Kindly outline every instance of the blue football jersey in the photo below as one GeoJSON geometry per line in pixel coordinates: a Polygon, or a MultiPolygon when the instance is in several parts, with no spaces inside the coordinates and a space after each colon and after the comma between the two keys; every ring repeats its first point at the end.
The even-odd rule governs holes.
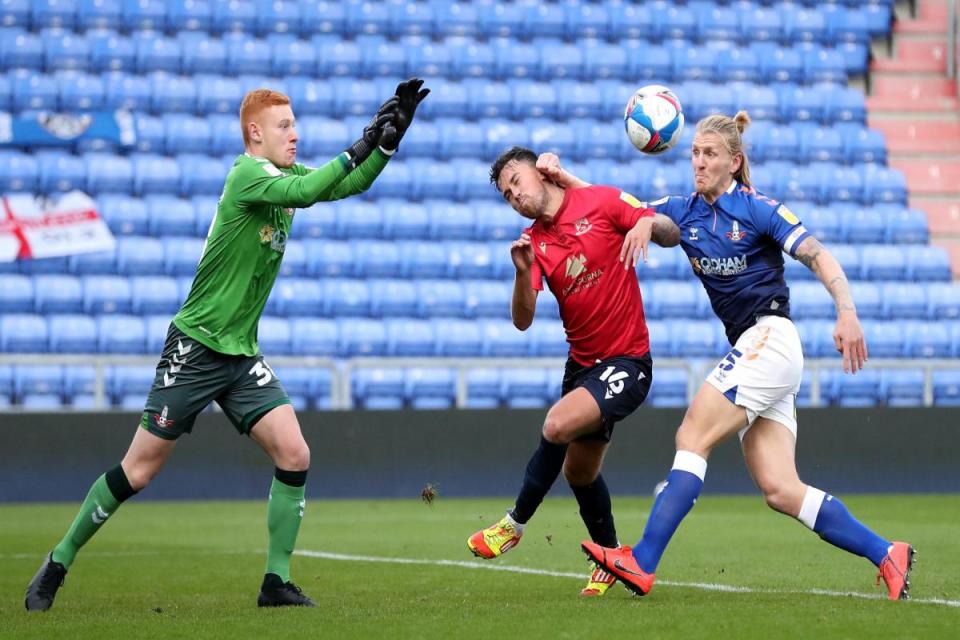
{"type": "Polygon", "coordinates": [[[810,235],[801,222],[786,206],[734,181],[730,188],[711,206],[697,194],[687,197],[669,197],[648,203],[649,207],[668,216],[678,225],[681,235],[681,245],[708,294],[713,310],[723,323],[731,345],[762,315],[777,315],[789,318],[789,291],[785,281],[783,250],[793,256],[800,243],[810,235]]]}

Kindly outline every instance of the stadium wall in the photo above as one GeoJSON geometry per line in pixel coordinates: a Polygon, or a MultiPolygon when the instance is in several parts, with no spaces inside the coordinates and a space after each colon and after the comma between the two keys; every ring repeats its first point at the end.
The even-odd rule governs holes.
{"type": "MultiPolygon", "coordinates": [[[[353,497],[417,497],[428,482],[438,486],[441,496],[515,495],[529,454],[535,447],[544,413],[540,410],[340,412],[302,413],[299,417],[313,455],[307,495],[316,498],[353,497]]],[[[836,492],[960,492],[960,438],[956,437],[958,409],[930,408],[922,409],[809,409],[801,411],[798,464],[803,480],[836,492]]],[[[122,413],[5,414],[0,425],[0,502],[29,501],[73,501],[81,499],[94,478],[122,459],[138,416],[122,413]]],[[[193,434],[182,437],[168,465],[140,499],[262,498],[267,495],[273,467],[255,444],[238,435],[223,415],[210,413],[199,417],[193,434]]],[[[614,494],[646,494],[665,476],[673,458],[673,434],[682,416],[681,410],[651,409],[640,411],[617,426],[604,473],[614,494]]],[[[721,445],[711,458],[706,490],[715,493],[751,493],[756,491],[743,465],[735,440],[721,445]]],[[[553,491],[569,493],[561,479],[553,491]]]]}

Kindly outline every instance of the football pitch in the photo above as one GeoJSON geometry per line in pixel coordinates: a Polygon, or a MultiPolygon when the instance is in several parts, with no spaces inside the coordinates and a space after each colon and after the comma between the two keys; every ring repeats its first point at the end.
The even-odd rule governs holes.
{"type": "MultiPolygon", "coordinates": [[[[317,609],[263,610],[254,606],[265,559],[265,502],[133,502],[124,506],[80,554],[50,612],[27,614],[22,603],[26,584],[73,516],[77,505],[2,505],[0,513],[0,637],[7,638],[339,638],[820,638],[955,638],[960,625],[960,496],[842,496],[853,512],[884,535],[909,541],[919,550],[913,576],[912,602],[888,602],[874,583],[875,569],[866,561],[830,547],[798,523],[768,510],[759,497],[703,496],[678,533],[660,565],[657,585],[647,598],[637,598],[618,585],[599,600],[578,597],[589,570],[578,544],[586,535],[573,498],[550,498],[531,522],[519,546],[497,561],[480,561],[468,553],[465,542],[470,533],[500,518],[509,499],[449,499],[442,496],[430,507],[418,500],[310,500],[293,564],[293,578],[319,605],[317,609]]],[[[613,497],[621,538],[630,544],[640,535],[651,499],[613,497]]]]}

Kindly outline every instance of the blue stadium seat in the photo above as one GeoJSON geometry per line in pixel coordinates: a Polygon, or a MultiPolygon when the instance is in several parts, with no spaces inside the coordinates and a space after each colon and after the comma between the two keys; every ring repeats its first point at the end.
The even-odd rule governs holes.
{"type": "Polygon", "coordinates": [[[736,42],[740,37],[739,12],[716,6],[714,2],[707,2],[703,11],[694,11],[697,18],[697,25],[696,36],[699,41],[709,44],[720,41],[736,42]]]}
{"type": "Polygon", "coordinates": [[[63,376],[63,367],[56,365],[16,365],[13,371],[13,382],[15,395],[22,398],[28,395],[43,395],[62,396],[64,391],[63,376]]]}
{"type": "Polygon", "coordinates": [[[649,300],[652,308],[656,310],[656,317],[663,318],[690,318],[692,310],[696,308],[699,295],[697,289],[702,288],[700,284],[691,280],[684,281],[664,280],[650,281],[651,294],[649,300]]]}
{"type": "MultiPolygon", "coordinates": [[[[796,324],[805,356],[812,358],[827,358],[837,356],[832,336],[835,320],[797,320],[796,324]]],[[[868,320],[864,322],[876,325],[876,322],[868,320]]],[[[872,345],[869,345],[870,351],[872,356],[872,345]]]]}
{"type": "Polygon", "coordinates": [[[173,194],[179,192],[180,182],[180,167],[174,159],[151,154],[137,154],[132,157],[134,192],[142,195],[154,193],[173,194]]]}
{"type": "Polygon", "coordinates": [[[425,206],[421,204],[413,204],[401,199],[393,199],[381,198],[377,201],[386,212],[383,231],[383,236],[387,238],[404,240],[411,239],[424,239],[428,237],[429,229],[429,217],[425,206]]]}
{"type": "Polygon", "coordinates": [[[530,34],[524,29],[525,14],[518,6],[516,2],[503,2],[489,5],[485,10],[479,12],[479,31],[481,36],[489,38],[516,38],[517,36],[530,34]]]}
{"type": "Polygon", "coordinates": [[[653,7],[654,11],[654,22],[658,24],[658,29],[665,40],[673,39],[691,41],[697,36],[697,20],[695,12],[688,6],[676,6],[671,3],[661,2],[655,2],[653,7]]]}
{"type": "Polygon", "coordinates": [[[95,320],[91,316],[68,314],[49,315],[49,339],[50,351],[57,353],[91,353],[96,351],[97,337],[97,328],[95,320]]]}
{"type": "Polygon", "coordinates": [[[90,365],[65,365],[63,368],[63,394],[68,402],[76,409],[75,399],[80,396],[93,396],[96,391],[96,379],[97,375],[95,366],[90,365]]]}
{"type": "MultiPolygon", "coordinates": [[[[171,315],[168,313],[160,315],[153,315],[145,316],[144,319],[146,330],[147,352],[154,354],[158,354],[162,352],[171,324],[171,315]]],[[[180,293],[179,298],[185,299],[189,288],[189,283],[185,286],[178,286],[180,293]]]]}
{"type": "MultiPolygon", "coordinates": [[[[223,190],[224,180],[232,165],[223,165],[221,170],[220,163],[204,155],[196,153],[179,155],[175,159],[180,171],[180,183],[173,193],[180,193],[187,197],[202,195],[219,195],[223,190]]],[[[205,219],[202,229],[204,236],[208,230],[212,214],[210,218],[205,219]]],[[[199,224],[199,220],[195,220],[195,224],[199,224]]],[[[182,223],[186,224],[185,216],[182,223]]],[[[185,229],[182,233],[189,233],[185,229]]]]}
{"type": "Polygon", "coordinates": [[[108,314],[117,313],[130,313],[132,306],[132,294],[129,280],[124,277],[112,275],[91,275],[83,278],[83,309],[85,313],[94,314],[104,313],[108,314]]]}
{"type": "Polygon", "coordinates": [[[344,242],[328,240],[306,240],[307,264],[307,274],[334,277],[341,277],[354,275],[356,262],[353,246],[348,242],[344,242]]]}
{"type": "MultiPolygon", "coordinates": [[[[280,275],[284,277],[303,277],[308,275],[308,266],[305,245],[300,240],[288,240],[285,247],[283,258],[280,269],[280,275]]],[[[198,228],[198,231],[205,233],[206,229],[209,225],[209,221],[207,221],[202,229],[198,228]]]]}
{"type": "Polygon", "coordinates": [[[857,206],[845,207],[836,206],[834,209],[840,218],[842,241],[851,244],[883,244],[886,234],[886,221],[873,210],[857,206]]]}
{"type": "Polygon", "coordinates": [[[467,397],[466,408],[475,409],[494,409],[500,405],[500,370],[496,368],[469,368],[466,373],[467,397]]]}
{"type": "Polygon", "coordinates": [[[177,276],[191,276],[195,274],[197,265],[201,257],[205,240],[198,238],[176,237],[164,237],[162,241],[164,248],[164,270],[166,274],[177,276]]]}
{"type": "Polygon", "coordinates": [[[150,153],[164,153],[166,146],[166,133],[163,120],[158,117],[154,117],[144,114],[138,114],[135,118],[136,142],[136,150],[141,152],[150,153]]]}
{"type": "Polygon", "coordinates": [[[717,61],[718,55],[716,50],[704,47],[679,47],[672,50],[671,55],[673,67],[673,76],[675,81],[712,80],[717,76],[717,61]]]}
{"type": "Polygon", "coordinates": [[[125,36],[120,35],[113,31],[105,31],[107,32],[87,34],[90,45],[90,62],[89,66],[92,71],[106,72],[111,71],[118,71],[133,72],[136,67],[136,46],[133,40],[125,36]]]}
{"type": "Polygon", "coordinates": [[[861,319],[879,319],[887,317],[891,317],[886,310],[885,303],[889,298],[886,287],[882,288],[879,283],[859,281],[852,281],[850,285],[851,294],[855,302],[858,315],[861,319]]]}
{"type": "Polygon", "coordinates": [[[285,278],[277,282],[269,301],[268,306],[272,303],[279,313],[276,315],[291,316],[317,316],[323,313],[324,308],[322,284],[315,280],[302,278],[285,278]]]}
{"type": "Polygon", "coordinates": [[[176,113],[163,114],[165,150],[168,154],[181,153],[200,153],[205,154],[209,152],[211,144],[211,133],[209,123],[205,120],[197,117],[176,113]]]}
{"type": "Polygon", "coordinates": [[[513,95],[512,87],[503,82],[492,82],[480,79],[472,79],[465,82],[468,91],[467,118],[503,118],[512,117],[513,95]]]}
{"type": "Polygon", "coordinates": [[[324,308],[324,315],[331,316],[362,316],[369,315],[371,309],[370,292],[366,281],[350,279],[328,279],[323,281],[323,292],[322,296],[324,308]]]}
{"type": "Polygon", "coordinates": [[[706,357],[711,358],[716,356],[718,352],[717,345],[717,330],[718,324],[706,321],[670,320],[668,324],[670,328],[670,338],[673,344],[673,352],[679,357],[685,358],[706,357]]]}
{"type": "MultiPolygon", "coordinates": [[[[531,353],[538,357],[567,357],[569,346],[566,340],[566,333],[560,320],[537,316],[533,324],[525,333],[530,343],[531,353]]],[[[553,297],[542,293],[538,298],[543,297],[553,297]]],[[[504,306],[508,305],[509,301],[504,301],[504,306]]]]}
{"type": "Polygon", "coordinates": [[[434,239],[457,240],[473,239],[476,235],[475,229],[476,223],[474,210],[460,204],[443,200],[432,200],[423,202],[423,207],[427,210],[429,222],[429,236],[434,239]]]}
{"type": "Polygon", "coordinates": [[[440,318],[432,320],[436,337],[437,356],[479,356],[481,352],[482,338],[478,322],[446,318],[440,318]]]}
{"type": "Polygon", "coordinates": [[[440,138],[439,155],[443,158],[466,158],[475,157],[477,150],[483,147],[485,140],[485,133],[479,123],[465,122],[461,120],[443,118],[437,122],[440,138]]]}
{"type": "Polygon", "coordinates": [[[903,328],[900,323],[888,322],[864,321],[863,326],[865,340],[871,357],[880,358],[896,358],[908,356],[905,346],[903,328]]]}
{"type": "Polygon", "coordinates": [[[177,311],[182,301],[177,281],[173,277],[153,276],[140,276],[131,278],[131,306],[133,313],[140,315],[161,314],[172,314],[177,311]]]}
{"type": "Polygon", "coordinates": [[[274,76],[316,76],[317,52],[314,46],[310,42],[299,40],[275,42],[272,47],[272,53],[271,68],[274,76]]]}
{"type": "Polygon", "coordinates": [[[862,275],[865,279],[878,280],[905,280],[908,272],[907,257],[898,247],[886,245],[864,245],[861,250],[862,262],[862,275]]]}
{"type": "Polygon", "coordinates": [[[960,369],[933,370],[933,386],[934,404],[938,406],[960,406],[960,369]]]}
{"type": "Polygon", "coordinates": [[[136,46],[136,67],[138,72],[142,74],[159,71],[175,74],[180,72],[182,52],[181,44],[177,39],[158,36],[149,32],[140,32],[133,36],[136,46]]]}
{"type": "Polygon", "coordinates": [[[418,315],[422,317],[452,317],[463,318],[466,313],[466,302],[464,289],[461,283],[454,280],[432,280],[418,280],[415,284],[417,291],[417,307],[418,315]]]}
{"type": "MultiPolygon", "coordinates": [[[[74,276],[53,274],[35,276],[33,280],[33,289],[35,293],[36,311],[40,313],[78,313],[82,311],[83,287],[80,279],[74,276]]],[[[10,310],[28,310],[15,308],[10,310]]]]}
{"type": "Polygon", "coordinates": [[[896,169],[871,165],[861,165],[860,169],[862,174],[865,187],[864,196],[864,201],[869,203],[892,202],[906,204],[907,200],[907,187],[905,178],[902,172],[896,169]]]}
{"type": "Polygon", "coordinates": [[[675,355],[669,324],[665,321],[655,320],[650,320],[647,322],[650,348],[650,352],[655,357],[671,357],[675,355]]]}
{"type": "Polygon", "coordinates": [[[955,320],[960,319],[960,285],[953,283],[931,283],[926,285],[928,297],[927,310],[927,317],[933,320],[955,320]]]}
{"type": "Polygon", "coordinates": [[[815,46],[804,52],[804,76],[807,83],[823,82],[832,82],[840,84],[846,83],[848,75],[846,63],[843,52],[835,48],[822,48],[815,46]]]}
{"type": "Polygon", "coordinates": [[[414,278],[434,278],[447,273],[448,265],[447,250],[441,243],[429,241],[412,241],[401,244],[401,248],[403,264],[402,271],[404,276],[414,278]]]}
{"type": "Polygon", "coordinates": [[[0,365],[0,408],[7,409],[10,405],[10,399],[13,394],[13,367],[10,365],[0,365]]]}
{"type": "Polygon", "coordinates": [[[687,400],[688,375],[685,369],[674,367],[663,367],[658,369],[650,390],[647,402],[655,407],[687,407],[687,400]]]}
{"type": "MultiPolygon", "coordinates": [[[[793,48],[776,46],[773,42],[761,42],[752,43],[751,48],[760,62],[760,78],[767,83],[798,83],[804,78],[804,61],[800,52],[793,48]]],[[[779,102],[784,105],[783,99],[779,102]]]]}
{"type": "Polygon", "coordinates": [[[915,244],[926,245],[929,240],[929,231],[926,214],[920,210],[896,207],[892,210],[886,211],[886,227],[885,242],[895,244],[915,244]]]}
{"type": "Polygon", "coordinates": [[[665,248],[652,244],[648,248],[648,255],[646,263],[641,259],[637,266],[638,276],[641,282],[647,282],[657,279],[663,279],[670,280],[688,278],[690,273],[689,263],[682,253],[670,248],[665,248]]]}
{"type": "MultiPolygon", "coordinates": [[[[834,209],[816,207],[804,212],[798,211],[797,207],[791,205],[791,209],[799,215],[805,226],[819,241],[826,243],[833,243],[841,240],[841,224],[834,209]]],[[[809,270],[803,267],[805,271],[810,273],[810,279],[815,278],[809,270]]],[[[785,257],[785,261],[792,262],[785,257]]]]}
{"type": "Polygon", "coordinates": [[[559,307],[555,297],[544,284],[544,289],[539,293],[536,302],[536,306],[535,317],[550,320],[560,320],[559,307]]]}
{"type": "MultiPolygon", "coordinates": [[[[21,31],[17,32],[7,32],[0,45],[0,63],[4,69],[20,68],[24,69],[41,70],[44,64],[44,44],[42,38],[38,35],[21,31]]],[[[9,26],[5,22],[3,26],[9,26]]]]}
{"type": "Polygon", "coordinates": [[[776,85],[778,89],[778,102],[780,106],[780,120],[784,122],[803,121],[823,121],[824,107],[823,91],[818,87],[801,86],[793,84],[784,84],[776,85]]]}
{"type": "Polygon", "coordinates": [[[148,230],[150,234],[155,236],[172,235],[191,235],[195,234],[196,220],[193,203],[186,199],[165,195],[152,195],[146,197],[145,200],[149,216],[148,230]]]}
{"type": "Polygon", "coordinates": [[[55,77],[50,75],[40,75],[34,72],[23,69],[19,69],[12,72],[9,77],[12,81],[12,105],[15,110],[49,110],[56,111],[59,107],[59,85],[55,77]]]}
{"type": "Polygon", "coordinates": [[[115,365],[107,368],[107,391],[113,404],[122,406],[125,398],[128,407],[132,408],[136,407],[134,397],[140,397],[139,404],[141,410],[155,378],[155,370],[150,368],[136,365],[115,365]]]}
{"type": "MultiPolygon", "coordinates": [[[[888,282],[883,285],[883,299],[884,315],[888,318],[895,320],[903,320],[912,319],[921,320],[927,318],[927,293],[925,287],[919,287],[915,284],[903,282],[888,282]]],[[[860,308],[860,300],[855,295],[854,299],[857,305],[858,311],[860,308]]]]}
{"type": "Polygon", "coordinates": [[[115,235],[145,235],[148,231],[148,216],[145,201],[121,195],[103,195],[98,198],[98,209],[100,214],[115,235]]]}
{"type": "Polygon", "coordinates": [[[285,318],[266,315],[261,317],[258,329],[258,343],[262,352],[267,354],[286,355],[291,353],[292,341],[292,336],[289,321],[285,318]]]}
{"type": "Polygon", "coordinates": [[[463,283],[465,307],[465,312],[468,317],[483,317],[506,318],[510,316],[510,301],[512,294],[512,286],[506,282],[485,280],[469,280],[463,283]]]}
{"type": "Polygon", "coordinates": [[[134,236],[129,236],[118,239],[116,252],[118,273],[126,275],[158,275],[164,273],[164,248],[160,239],[134,236]]]}
{"type": "Polygon", "coordinates": [[[86,38],[80,37],[70,31],[62,31],[58,29],[45,33],[43,37],[45,49],[44,54],[46,71],[72,70],[79,71],[86,70],[90,62],[90,46],[86,38]]]}
{"type": "Polygon", "coordinates": [[[32,192],[36,191],[38,187],[40,168],[37,161],[33,156],[15,151],[3,150],[0,153],[0,191],[32,192]]]}
{"type": "MultiPolygon", "coordinates": [[[[45,278],[41,275],[32,280],[28,276],[16,274],[0,274],[0,312],[6,313],[17,312],[28,313],[34,311],[34,282],[39,278],[45,278]]],[[[37,306],[40,307],[40,296],[43,292],[37,291],[37,306]]],[[[39,308],[39,312],[44,313],[45,309],[39,308]]],[[[52,276],[44,276],[48,278],[52,276]]]]}
{"type": "Polygon", "coordinates": [[[412,408],[429,409],[448,408],[452,406],[456,395],[456,370],[449,368],[422,368],[417,367],[404,370],[405,384],[405,396],[411,403],[412,408]]]}
{"type": "Polygon", "coordinates": [[[0,23],[5,27],[20,27],[27,28],[30,22],[31,8],[31,3],[27,0],[5,0],[0,6],[0,23]]]}
{"type": "Polygon", "coordinates": [[[197,100],[197,89],[192,78],[170,75],[165,73],[157,72],[148,76],[150,89],[150,108],[153,113],[182,112],[190,113],[195,111],[197,100]]]}
{"type": "Polygon", "coordinates": [[[898,323],[905,338],[905,348],[907,357],[932,358],[947,358],[952,355],[951,336],[946,323],[930,322],[907,322],[905,323],[898,323]]]}
{"type": "Polygon", "coordinates": [[[59,411],[63,406],[63,401],[61,397],[53,394],[46,395],[42,394],[30,394],[21,398],[20,405],[23,409],[31,411],[59,411]]]}
{"type": "Polygon", "coordinates": [[[409,357],[426,356],[434,356],[436,338],[434,325],[430,321],[401,318],[386,321],[387,347],[386,353],[393,356],[409,357]]]}
{"type": "Polygon", "coordinates": [[[404,402],[405,380],[405,373],[403,369],[397,368],[364,368],[356,369],[352,376],[352,394],[354,402],[359,406],[366,409],[398,409],[402,407],[404,402]]]}
{"type": "Polygon", "coordinates": [[[340,318],[339,323],[339,354],[344,357],[363,356],[377,356],[386,354],[387,338],[385,325],[380,321],[360,318],[340,318]]]}
{"type": "Polygon", "coordinates": [[[483,42],[467,40],[459,47],[458,53],[451,61],[450,71],[453,78],[487,78],[494,67],[495,54],[493,45],[483,42]]]}
{"type": "Polygon", "coordinates": [[[887,160],[886,140],[882,132],[874,129],[856,128],[848,131],[844,136],[844,155],[845,161],[851,164],[862,162],[867,163],[873,162],[881,164],[885,164],[887,160]]]}
{"type": "Polygon", "coordinates": [[[130,31],[139,29],[146,30],[155,30],[161,32],[167,28],[167,6],[163,0],[142,0],[135,3],[124,3],[122,17],[122,25],[124,29],[130,31]]]}
{"type": "Polygon", "coordinates": [[[339,205],[336,211],[336,231],[338,236],[352,240],[366,238],[381,238],[382,234],[384,213],[379,207],[372,203],[354,199],[348,199],[339,205]]]}
{"type": "Polygon", "coordinates": [[[925,375],[923,369],[886,369],[881,372],[880,395],[886,405],[894,407],[909,406],[923,406],[924,396],[925,375]]]}
{"type": "Polygon", "coordinates": [[[509,320],[485,320],[481,322],[482,352],[484,356],[497,357],[523,357],[529,355],[531,351],[531,344],[526,334],[520,331],[509,320]]]}
{"type": "Polygon", "coordinates": [[[356,263],[357,275],[369,278],[374,277],[390,277],[399,273],[401,266],[401,251],[396,243],[387,241],[370,241],[365,243],[361,251],[356,252],[357,259],[356,263]]]}
{"type": "Polygon", "coordinates": [[[87,191],[92,194],[107,193],[129,193],[133,192],[134,176],[134,168],[129,158],[99,153],[90,153],[82,156],[87,166],[87,191]]]}
{"type": "Polygon", "coordinates": [[[498,275],[498,270],[502,270],[503,261],[499,260],[500,256],[494,255],[492,244],[484,243],[456,242],[445,242],[448,258],[450,275],[457,278],[492,278],[498,275]]]}
{"type": "Polygon", "coordinates": [[[863,123],[866,118],[865,93],[860,89],[849,87],[842,87],[835,85],[823,85],[821,89],[821,95],[826,94],[824,119],[829,122],[848,122],[863,123]]]}
{"type": "Polygon", "coordinates": [[[257,14],[255,4],[250,0],[216,0],[212,1],[211,29],[215,32],[253,32],[255,27],[257,14]]]}
{"type": "Polygon", "coordinates": [[[57,76],[59,87],[59,104],[61,109],[66,112],[87,111],[99,111],[104,108],[106,89],[104,84],[100,77],[93,75],[74,72],[59,72],[57,76]]]}
{"type": "Polygon", "coordinates": [[[106,105],[112,108],[141,112],[150,111],[152,104],[153,88],[150,82],[145,82],[143,78],[118,71],[114,71],[102,76],[106,87],[106,105]]]}
{"type": "Polygon", "coordinates": [[[414,282],[410,280],[392,279],[376,279],[368,281],[371,303],[371,315],[378,317],[405,316],[413,316],[417,314],[418,302],[417,290],[414,282]]]}
{"type": "Polygon", "coordinates": [[[882,400],[880,385],[880,373],[874,369],[864,369],[855,375],[848,375],[835,369],[821,370],[821,393],[823,393],[826,381],[830,382],[829,389],[829,395],[831,403],[844,407],[870,407],[879,404],[882,400]]]}
{"type": "Polygon", "coordinates": [[[795,282],[790,285],[791,303],[791,311],[794,317],[802,319],[833,318],[836,313],[833,300],[820,282],[795,282]]]}
{"type": "Polygon", "coordinates": [[[513,93],[513,101],[511,111],[512,117],[516,119],[537,118],[555,118],[558,99],[556,89],[550,83],[525,80],[516,80],[509,83],[513,93]]]}
{"type": "Polygon", "coordinates": [[[137,316],[119,315],[103,315],[96,318],[98,335],[97,342],[98,351],[102,353],[146,353],[146,328],[143,319],[137,316]]]}
{"type": "Polygon", "coordinates": [[[290,322],[292,337],[292,352],[298,355],[309,356],[325,356],[332,357],[337,355],[339,350],[339,324],[336,320],[315,318],[292,318],[290,322]]]}
{"type": "Polygon", "coordinates": [[[549,396],[550,382],[546,368],[504,368],[501,373],[501,397],[509,408],[537,408],[546,406],[551,398],[549,396]]]}
{"type": "Polygon", "coordinates": [[[917,282],[943,281],[948,282],[952,279],[949,255],[942,247],[912,245],[905,247],[908,277],[917,282]]]}
{"type": "Polygon", "coordinates": [[[26,314],[5,314],[0,317],[0,351],[9,352],[34,352],[38,353],[47,351],[48,335],[48,328],[46,318],[40,315],[26,314]]]}

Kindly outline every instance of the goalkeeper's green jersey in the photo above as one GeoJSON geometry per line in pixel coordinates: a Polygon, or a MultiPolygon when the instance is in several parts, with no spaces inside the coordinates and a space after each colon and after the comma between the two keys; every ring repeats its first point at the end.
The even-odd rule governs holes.
{"type": "Polygon", "coordinates": [[[222,354],[254,356],[259,352],[257,337],[259,319],[278,274],[296,208],[308,207],[319,201],[340,199],[366,190],[387,164],[388,156],[378,149],[363,163],[352,172],[347,172],[347,156],[343,153],[318,169],[312,169],[298,163],[288,168],[280,169],[266,159],[245,154],[238,157],[226,178],[215,217],[212,222],[189,294],[173,321],[182,332],[222,354]]]}

